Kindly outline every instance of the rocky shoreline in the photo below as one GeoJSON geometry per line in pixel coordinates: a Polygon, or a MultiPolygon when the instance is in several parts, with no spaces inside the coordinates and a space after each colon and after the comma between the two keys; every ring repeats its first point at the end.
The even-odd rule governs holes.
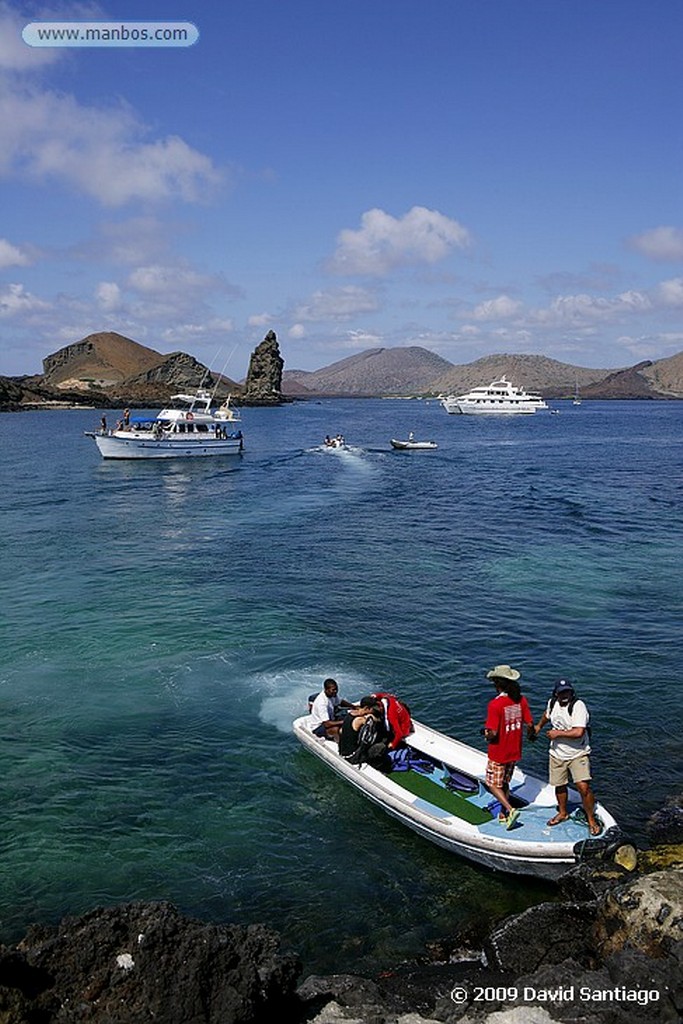
{"type": "Polygon", "coordinates": [[[545,903],[499,922],[482,941],[456,935],[432,947],[420,963],[403,964],[372,979],[343,974],[325,977],[310,975],[299,984],[304,968],[296,954],[281,951],[279,935],[264,926],[213,925],[189,919],[168,903],[135,903],[95,910],[52,927],[33,926],[15,947],[0,947],[0,1023],[5,1024],[48,1024],[77,1021],[98,1024],[138,1024],[146,1020],[170,1024],[263,1024],[280,1021],[320,1024],[548,1024],[678,1024],[683,1013],[683,799],[677,797],[650,821],[651,850],[638,851],[637,869],[631,872],[611,862],[584,863],[569,870],[559,882],[559,902],[545,903]]]}

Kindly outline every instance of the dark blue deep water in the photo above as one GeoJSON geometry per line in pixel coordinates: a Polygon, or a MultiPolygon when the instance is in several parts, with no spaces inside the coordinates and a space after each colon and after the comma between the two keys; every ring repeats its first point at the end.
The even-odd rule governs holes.
{"type": "MultiPolygon", "coordinates": [[[[244,411],[245,454],[240,458],[143,464],[104,462],[83,431],[98,425],[98,411],[7,414],[0,417],[2,534],[0,711],[2,763],[0,941],[15,941],[31,921],[51,922],[97,905],[133,899],[171,899],[186,913],[217,921],[266,921],[304,958],[307,972],[367,970],[395,963],[470,921],[523,908],[553,892],[542,884],[480,870],[426,843],[370,805],[296,745],[288,729],[324,676],[334,675],[349,698],[372,688],[393,689],[407,700],[417,717],[477,745],[489,688],[484,672],[501,661],[518,666],[533,711],[538,716],[555,677],[572,676],[593,712],[595,790],[636,840],[643,841],[646,818],[680,785],[683,621],[683,403],[556,403],[560,413],[506,419],[447,416],[437,402],[340,400],[244,411]],[[437,452],[393,453],[388,442],[409,432],[439,441],[437,452]],[[327,453],[318,447],[323,435],[343,431],[352,451],[327,453]]],[[[545,772],[545,743],[527,749],[527,766],[545,772]]]]}

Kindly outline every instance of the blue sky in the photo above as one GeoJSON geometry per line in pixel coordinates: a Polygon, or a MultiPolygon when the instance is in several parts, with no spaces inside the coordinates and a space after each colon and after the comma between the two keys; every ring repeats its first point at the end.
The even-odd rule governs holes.
{"type": "Polygon", "coordinates": [[[542,354],[583,366],[612,368],[683,351],[683,4],[678,0],[253,0],[21,4],[0,1],[0,374],[40,373],[42,357],[97,330],[116,330],[163,353],[181,349],[238,379],[245,373],[250,353],[269,328],[276,331],[287,369],[314,369],[375,346],[421,345],[458,364],[498,352],[542,354]],[[40,48],[25,45],[21,29],[36,21],[191,22],[200,33],[193,47],[40,48]]]}

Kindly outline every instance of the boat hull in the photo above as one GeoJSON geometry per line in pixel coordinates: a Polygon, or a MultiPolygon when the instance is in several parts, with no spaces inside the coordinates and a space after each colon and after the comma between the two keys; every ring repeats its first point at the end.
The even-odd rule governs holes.
{"type": "Polygon", "coordinates": [[[156,439],[152,437],[141,438],[110,435],[95,435],[95,441],[102,457],[106,459],[146,459],[201,458],[232,455],[239,455],[243,447],[242,438],[230,437],[221,439],[201,438],[190,440],[183,438],[156,439]]]}
{"type": "MultiPolygon", "coordinates": [[[[478,812],[477,824],[444,810],[406,789],[394,780],[399,773],[384,774],[366,764],[359,767],[351,765],[340,756],[335,742],[313,736],[308,715],[294,721],[293,729],[297,738],[306,749],[388,814],[427,840],[453,853],[490,869],[540,878],[553,881],[578,862],[577,846],[589,838],[588,829],[576,822],[550,829],[546,821],[555,811],[555,796],[553,787],[516,768],[511,787],[513,796],[524,805],[520,815],[519,826],[508,832],[488,813],[489,820],[483,821],[482,801],[493,799],[482,784],[486,763],[486,754],[414,722],[415,730],[407,739],[408,746],[418,754],[423,754],[444,766],[466,773],[479,787],[479,804],[472,804],[468,813],[478,812]]],[[[606,830],[618,831],[615,820],[601,805],[596,810],[606,830]]]]}
{"type": "Polygon", "coordinates": [[[509,404],[501,403],[499,407],[487,406],[483,403],[457,402],[451,402],[445,400],[441,403],[448,413],[453,414],[476,415],[500,415],[533,414],[538,410],[547,408],[546,404],[522,403],[509,404]]]}
{"type": "Polygon", "coordinates": [[[437,443],[432,441],[424,441],[420,442],[416,441],[407,441],[395,439],[391,439],[390,443],[394,449],[401,450],[433,450],[437,448],[437,443]]]}

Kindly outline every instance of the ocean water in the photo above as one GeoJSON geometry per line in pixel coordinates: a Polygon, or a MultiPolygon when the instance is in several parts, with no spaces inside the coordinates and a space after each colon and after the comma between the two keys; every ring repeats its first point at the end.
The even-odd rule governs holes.
{"type": "MultiPolygon", "coordinates": [[[[555,403],[561,413],[504,419],[448,416],[435,401],[326,400],[243,412],[246,449],[241,458],[160,463],[105,463],[83,431],[99,424],[96,410],[6,414],[0,417],[2,456],[0,755],[2,765],[0,941],[15,942],[28,925],[130,899],[170,899],[188,914],[221,922],[265,922],[281,931],[285,948],[299,951],[309,971],[368,971],[394,964],[470,923],[521,909],[554,894],[546,884],[485,871],[432,846],[374,808],[298,746],[289,726],[329,674],[351,699],[372,688],[390,689],[405,698],[418,718],[476,745],[490,691],[484,673],[497,662],[517,665],[534,714],[539,716],[555,677],[571,676],[592,710],[595,789],[629,834],[642,843],[646,819],[680,784],[681,661],[683,609],[683,403],[555,403]],[[409,433],[439,441],[438,451],[393,453],[388,439],[409,433]],[[351,451],[324,451],[321,438],[343,431],[351,451]]],[[[527,767],[545,773],[547,748],[542,741],[526,751],[527,767]]]]}

